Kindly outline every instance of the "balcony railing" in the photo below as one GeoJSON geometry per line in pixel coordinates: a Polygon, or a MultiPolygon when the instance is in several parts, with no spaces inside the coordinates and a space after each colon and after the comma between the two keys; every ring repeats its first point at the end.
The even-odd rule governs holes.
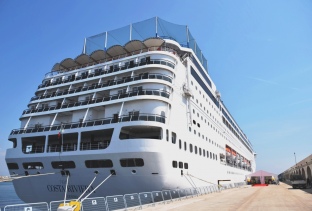
{"type": "Polygon", "coordinates": [[[129,92],[112,95],[105,97],[101,98],[97,98],[90,100],[74,102],[57,106],[47,106],[43,108],[31,109],[27,109],[23,111],[22,115],[26,114],[50,111],[61,109],[74,107],[87,105],[104,102],[131,97],[147,95],[159,96],[167,98],[169,98],[170,94],[170,93],[165,91],[148,89],[149,90],[142,90],[129,92]]]}
{"type": "Polygon", "coordinates": [[[100,68],[101,69],[96,69],[95,68],[94,73],[90,73],[86,72],[76,77],[74,76],[76,75],[71,75],[67,76],[67,79],[63,80],[60,79],[60,78],[52,82],[48,81],[46,81],[38,86],[38,89],[50,86],[67,83],[74,81],[82,80],[83,79],[90,78],[102,75],[120,71],[140,66],[148,65],[153,64],[158,64],[168,66],[174,69],[175,68],[175,64],[169,61],[165,60],[151,60],[149,61],[143,61],[136,63],[129,63],[119,67],[119,63],[113,64],[110,65],[108,69],[105,70],[100,68]]]}
{"type": "Polygon", "coordinates": [[[23,147],[22,150],[23,153],[27,154],[42,153],[44,152],[44,146],[34,146],[36,147],[32,147],[32,149],[28,151],[27,147],[23,147]]]}
{"type": "Polygon", "coordinates": [[[63,144],[63,146],[60,145],[62,144],[50,144],[52,145],[48,145],[47,153],[48,152],[61,152],[61,151],[65,152],[72,151],[76,151],[77,149],[77,144],[63,144]]]}
{"type": "Polygon", "coordinates": [[[152,74],[144,73],[146,74],[142,74],[130,77],[131,76],[122,79],[116,80],[110,80],[105,83],[98,84],[94,84],[90,86],[81,87],[75,88],[77,89],[66,90],[59,92],[52,93],[48,93],[44,95],[39,96],[35,96],[31,98],[31,101],[49,98],[69,94],[78,93],[84,91],[92,90],[115,85],[120,84],[128,83],[128,82],[141,80],[148,79],[155,79],[164,80],[169,82],[172,83],[172,77],[168,76],[169,75],[157,74],[152,74]]]}
{"type": "Polygon", "coordinates": [[[98,142],[94,143],[90,142],[81,142],[80,147],[80,149],[81,151],[86,150],[96,150],[105,149],[109,146],[110,142],[109,141],[106,141],[102,142],[98,142]]]}
{"type": "Polygon", "coordinates": [[[10,134],[11,135],[29,133],[43,132],[50,131],[59,131],[62,129],[66,130],[68,129],[72,129],[84,127],[89,127],[103,125],[116,123],[120,122],[139,121],[151,121],[156,122],[165,123],[165,116],[155,114],[151,114],[141,113],[143,114],[135,115],[124,115],[117,118],[109,118],[90,120],[83,122],[74,122],[62,124],[52,125],[40,126],[23,128],[17,129],[13,129],[10,134]]]}

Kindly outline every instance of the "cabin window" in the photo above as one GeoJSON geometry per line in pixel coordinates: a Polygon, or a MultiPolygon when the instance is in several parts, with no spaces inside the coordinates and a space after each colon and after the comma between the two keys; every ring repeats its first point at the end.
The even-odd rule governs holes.
{"type": "Polygon", "coordinates": [[[197,146],[195,146],[195,154],[197,154],[197,146]]]}
{"type": "Polygon", "coordinates": [[[141,158],[127,158],[123,159],[120,159],[120,165],[123,167],[140,167],[144,166],[144,160],[141,158]]]}
{"type": "Polygon", "coordinates": [[[19,169],[18,164],[16,163],[7,163],[7,166],[9,170],[15,170],[19,169]]]}
{"type": "MultiPolygon", "coordinates": [[[[105,149],[110,146],[112,136],[114,129],[110,128],[111,129],[96,130],[92,130],[84,132],[81,133],[81,137],[80,150],[98,150],[105,149]]],[[[95,121],[95,125],[97,122],[98,121],[95,121]]],[[[78,139],[79,138],[75,139],[78,140],[78,139]]]]}
{"type": "Polygon", "coordinates": [[[53,161],[51,162],[52,168],[57,169],[67,169],[76,168],[75,162],[73,161],[53,161]]]}
{"type": "Polygon", "coordinates": [[[186,152],[187,148],[187,144],[188,143],[184,142],[184,149],[186,152]]]}
{"type": "Polygon", "coordinates": [[[177,161],[172,161],[172,164],[173,168],[177,168],[177,161]]]}
{"type": "MultiPolygon", "coordinates": [[[[47,152],[49,152],[50,153],[63,151],[64,152],[71,151],[75,151],[77,150],[78,138],[78,133],[59,133],[59,131],[56,131],[54,135],[49,135],[48,138],[48,145],[47,152]]],[[[69,124],[64,126],[63,127],[64,131],[66,132],[66,128],[72,126],[69,124]]]]}
{"type": "Polygon", "coordinates": [[[112,160],[107,159],[104,159],[100,160],[86,160],[85,163],[86,167],[89,168],[109,168],[113,167],[113,163],[112,160]]]}
{"type": "Polygon", "coordinates": [[[171,135],[172,143],[175,144],[176,144],[176,133],[172,132],[172,137],[171,135]]]}
{"type": "Polygon", "coordinates": [[[180,138],[179,140],[179,149],[183,148],[182,147],[182,143],[180,138]]]}
{"type": "Polygon", "coordinates": [[[182,169],[183,167],[183,162],[179,162],[179,168],[182,169]]]}
{"type": "Polygon", "coordinates": [[[188,163],[184,163],[184,169],[188,169],[188,163]]]}
{"type": "Polygon", "coordinates": [[[162,138],[162,129],[161,127],[149,126],[127,126],[121,128],[121,131],[119,136],[120,140],[133,139],[156,139],[161,140],[162,138]]]}
{"type": "Polygon", "coordinates": [[[23,137],[22,140],[22,152],[26,154],[41,153],[45,152],[44,151],[45,145],[45,136],[37,136],[33,137],[23,137]]]}
{"type": "Polygon", "coordinates": [[[24,170],[25,169],[42,169],[44,168],[43,163],[39,162],[27,162],[23,163],[24,170]]]}
{"type": "Polygon", "coordinates": [[[193,147],[191,143],[189,146],[189,147],[191,154],[193,151],[193,147]]]}
{"type": "Polygon", "coordinates": [[[166,140],[169,141],[169,132],[167,128],[166,131],[166,140]]]}

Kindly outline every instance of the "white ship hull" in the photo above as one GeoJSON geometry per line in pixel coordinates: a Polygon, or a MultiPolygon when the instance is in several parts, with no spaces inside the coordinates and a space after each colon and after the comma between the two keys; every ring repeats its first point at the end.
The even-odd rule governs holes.
{"type": "MultiPolygon", "coordinates": [[[[6,161],[11,174],[30,176],[13,181],[16,192],[24,202],[63,200],[67,178],[66,174],[70,174],[67,199],[77,199],[95,177],[96,181],[92,184],[91,190],[111,174],[115,173],[90,196],[96,197],[206,186],[210,184],[219,184],[243,182],[246,176],[255,170],[255,155],[248,140],[220,100],[220,96],[207,73],[203,72],[205,65],[200,63],[193,49],[181,46],[178,42],[168,39],[151,38],[143,42],[145,49],[131,55],[129,48],[141,43],[122,46],[127,55],[114,57],[91,64],[77,66],[78,62],[82,63],[82,57],[77,57],[75,61],[76,66],[66,60],[55,66],[59,70],[53,70],[44,80],[21,117],[21,129],[12,130],[9,140],[13,142],[13,148],[7,150],[6,161]],[[246,166],[235,160],[225,156],[227,152],[239,153],[240,158],[245,160],[246,166]],[[56,173],[51,175],[41,176],[31,176],[45,173],[56,173]],[[140,60],[140,64],[131,63],[140,60]]],[[[114,52],[124,52],[119,46],[107,49],[111,56],[114,52]]],[[[94,52],[87,58],[94,60],[102,53],[94,52]]]]}

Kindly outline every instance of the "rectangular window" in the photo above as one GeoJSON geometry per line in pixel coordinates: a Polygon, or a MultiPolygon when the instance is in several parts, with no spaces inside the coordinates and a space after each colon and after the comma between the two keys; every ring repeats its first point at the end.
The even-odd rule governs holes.
{"type": "Polygon", "coordinates": [[[23,163],[24,170],[25,169],[42,169],[44,168],[42,163],[40,162],[26,162],[28,163],[23,163]]]}
{"type": "Polygon", "coordinates": [[[166,131],[166,140],[169,141],[169,132],[167,128],[166,131]]]}
{"type": "MultiPolygon", "coordinates": [[[[126,127],[122,127],[119,136],[120,140],[133,139],[156,139],[161,140],[162,138],[162,129],[161,127],[149,126],[124,126],[126,127]]],[[[134,117],[136,116],[132,116],[132,119],[136,118],[134,117]]]]}
{"type": "Polygon", "coordinates": [[[130,158],[126,159],[120,159],[120,163],[122,167],[140,167],[144,166],[144,160],[141,158],[130,158]]]}
{"type": "Polygon", "coordinates": [[[172,161],[172,164],[173,168],[177,168],[177,161],[172,161]]]}
{"type": "Polygon", "coordinates": [[[190,150],[191,154],[193,152],[193,148],[192,144],[189,145],[190,150]]]}
{"type": "Polygon", "coordinates": [[[202,151],[200,147],[199,150],[199,155],[202,155],[202,151]]]}
{"type": "Polygon", "coordinates": [[[179,140],[179,149],[183,148],[182,147],[182,143],[180,138],[179,140]]]}
{"type": "Polygon", "coordinates": [[[85,163],[86,167],[89,168],[109,168],[113,167],[113,164],[111,160],[107,159],[106,160],[104,159],[102,160],[86,160],[85,163]]]}
{"type": "Polygon", "coordinates": [[[18,164],[16,163],[7,163],[7,166],[9,170],[15,170],[19,169],[18,164]]]}
{"type": "Polygon", "coordinates": [[[74,161],[53,161],[51,162],[52,168],[57,169],[67,169],[76,168],[74,161]]]}
{"type": "Polygon", "coordinates": [[[172,137],[171,135],[172,143],[175,144],[176,144],[176,133],[172,132],[172,137]]]}
{"type": "Polygon", "coordinates": [[[179,168],[182,169],[183,167],[183,162],[179,162],[179,168]]]}
{"type": "Polygon", "coordinates": [[[197,154],[197,146],[195,146],[195,154],[197,154]]]}
{"type": "Polygon", "coordinates": [[[187,148],[187,144],[188,143],[184,142],[184,149],[186,152],[187,148]]]}
{"type": "Polygon", "coordinates": [[[184,163],[184,169],[188,169],[188,163],[184,163]]]}

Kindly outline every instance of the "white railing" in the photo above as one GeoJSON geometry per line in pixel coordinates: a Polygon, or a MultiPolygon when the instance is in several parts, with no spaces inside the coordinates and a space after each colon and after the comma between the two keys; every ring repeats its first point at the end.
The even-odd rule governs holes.
{"type": "MultiPolygon", "coordinates": [[[[87,198],[82,202],[81,211],[101,211],[124,210],[132,210],[141,209],[145,207],[152,206],[163,203],[169,203],[176,200],[180,200],[184,199],[212,193],[219,192],[226,189],[236,188],[245,185],[245,181],[240,183],[234,183],[222,185],[213,185],[193,188],[170,190],[136,193],[123,195],[119,195],[103,197],[87,198]]],[[[44,211],[57,211],[58,206],[62,203],[64,203],[63,199],[62,201],[51,201],[49,207],[47,202],[38,203],[20,204],[12,205],[8,205],[4,207],[4,211],[33,211],[37,210],[44,211]]],[[[66,200],[67,203],[71,200],[66,200]]]]}

